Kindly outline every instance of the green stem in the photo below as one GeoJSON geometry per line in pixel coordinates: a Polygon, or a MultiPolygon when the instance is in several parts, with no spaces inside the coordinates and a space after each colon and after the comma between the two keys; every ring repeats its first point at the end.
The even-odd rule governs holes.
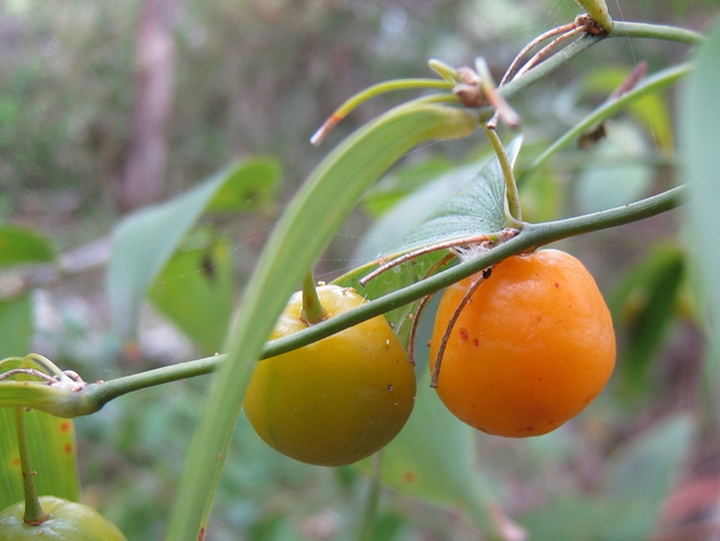
{"type": "Polygon", "coordinates": [[[670,26],[620,21],[614,21],[613,33],[595,36],[587,34],[573,42],[559,52],[522,75],[499,88],[498,92],[505,98],[509,98],[557,70],[570,60],[587,49],[605,39],[612,38],[646,38],[673,41],[689,44],[698,44],[704,40],[704,35],[689,30],[670,26]]]}
{"type": "Polygon", "coordinates": [[[670,26],[644,23],[621,21],[615,20],[612,33],[608,37],[649,38],[670,41],[674,41],[689,44],[698,44],[704,40],[703,35],[693,31],[681,28],[670,26]]]}
{"type": "Polygon", "coordinates": [[[445,90],[449,92],[454,87],[456,83],[448,80],[426,79],[401,79],[387,81],[375,84],[360,92],[351,97],[338,107],[315,133],[310,138],[311,143],[315,145],[319,145],[331,129],[360,105],[366,101],[382,94],[399,90],[418,89],[427,89],[431,88],[445,90]]]}
{"type": "Polygon", "coordinates": [[[47,520],[49,516],[42,508],[35,485],[34,480],[36,473],[32,470],[23,408],[16,407],[15,412],[18,446],[22,475],[25,506],[23,519],[24,523],[35,526],[41,524],[47,520]]]}
{"type": "Polygon", "coordinates": [[[593,35],[587,34],[574,41],[557,53],[520,76],[514,79],[498,88],[498,92],[507,99],[535,83],[543,79],[560,68],[569,61],[592,46],[607,38],[607,35],[593,35]]]}
{"type": "Polygon", "coordinates": [[[501,167],[506,187],[505,199],[506,207],[505,211],[506,217],[506,227],[520,229],[523,227],[519,192],[515,178],[512,164],[506,152],[501,140],[496,131],[483,125],[483,129],[489,139],[501,167]]]}
{"type": "Polygon", "coordinates": [[[381,479],[381,469],[382,465],[381,456],[382,451],[373,455],[373,475],[371,479],[366,498],[362,522],[358,531],[357,541],[371,541],[373,538],[373,530],[376,522],[379,508],[382,484],[381,479]]]}
{"type": "Polygon", "coordinates": [[[692,65],[687,63],[661,71],[646,79],[632,90],[614,100],[604,103],[554,142],[522,173],[521,182],[530,176],[560,150],[577,139],[581,134],[594,125],[620,111],[633,101],[645,95],[659,90],[673,84],[692,71],[692,65]]]}
{"type": "Polygon", "coordinates": [[[310,271],[303,282],[302,289],[302,303],[301,320],[308,325],[313,325],[327,319],[327,312],[321,302],[317,292],[317,288],[314,276],[310,271]]]}
{"type": "MultiPolygon", "coordinates": [[[[409,286],[383,296],[346,313],[333,317],[297,333],[266,343],[261,354],[262,358],[276,356],[317,341],[361,322],[395,309],[438,291],[514,254],[570,237],[626,224],[663,213],[681,205],[686,196],[687,186],[680,186],[654,196],[617,208],[572,218],[537,224],[526,224],[518,235],[484,254],[409,286]]],[[[77,392],[64,392],[40,383],[14,382],[0,382],[0,391],[6,390],[15,392],[0,392],[0,406],[26,406],[66,417],[75,417],[94,413],[111,400],[132,392],[217,371],[226,358],[226,354],[209,357],[147,371],[99,383],[89,384],[84,390],[77,392]]]]}

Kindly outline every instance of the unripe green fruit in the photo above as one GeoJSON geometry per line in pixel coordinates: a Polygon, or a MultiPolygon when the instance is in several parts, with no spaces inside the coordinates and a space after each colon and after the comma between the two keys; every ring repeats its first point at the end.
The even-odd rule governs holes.
{"type": "Polygon", "coordinates": [[[39,498],[43,510],[51,516],[41,524],[36,526],[25,524],[23,520],[24,510],[24,502],[15,503],[0,513],[0,541],[128,541],[117,527],[89,506],[52,496],[43,496],[39,498]]]}

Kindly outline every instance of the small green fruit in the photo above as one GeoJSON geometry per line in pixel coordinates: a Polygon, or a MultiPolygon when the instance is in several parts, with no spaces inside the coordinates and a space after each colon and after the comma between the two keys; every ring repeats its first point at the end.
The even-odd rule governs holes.
{"type": "Polygon", "coordinates": [[[39,501],[43,509],[51,517],[39,525],[35,526],[23,523],[24,507],[24,502],[17,503],[7,508],[0,513],[0,541],[128,541],[116,526],[101,515],[94,509],[85,505],[52,496],[42,496],[39,501]]]}

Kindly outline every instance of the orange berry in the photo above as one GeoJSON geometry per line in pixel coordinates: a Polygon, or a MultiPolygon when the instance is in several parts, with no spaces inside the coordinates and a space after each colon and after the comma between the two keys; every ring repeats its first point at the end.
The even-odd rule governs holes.
{"type": "MultiPolygon", "coordinates": [[[[610,313],[593,278],[578,260],[564,252],[548,249],[529,254],[510,257],[497,265],[462,309],[449,337],[440,366],[437,392],[446,407],[462,421],[486,433],[510,437],[536,436],[550,432],[578,414],[598,396],[608,381],[615,364],[615,337],[610,313]]],[[[432,336],[430,353],[431,369],[435,366],[437,354],[450,320],[473,283],[481,277],[481,273],[448,287],[441,299],[432,336]]]]}

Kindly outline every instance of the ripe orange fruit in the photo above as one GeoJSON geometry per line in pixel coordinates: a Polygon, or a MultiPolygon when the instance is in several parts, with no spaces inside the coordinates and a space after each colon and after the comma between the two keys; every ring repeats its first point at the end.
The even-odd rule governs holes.
{"type": "MultiPolygon", "coordinates": [[[[297,460],[316,465],[334,466],[352,463],[374,453],[395,437],[407,420],[413,408],[416,386],[414,370],[404,349],[383,316],[378,316],[307,346],[258,362],[243,403],[247,416],[260,438],[276,450],[297,460]]],[[[351,289],[329,285],[317,288],[318,297],[330,318],[362,305],[366,301],[351,289]]],[[[303,296],[297,292],[290,300],[272,335],[272,339],[298,332],[308,326],[301,317],[303,296]]]]}
{"type": "MultiPolygon", "coordinates": [[[[449,337],[440,366],[437,391],[442,401],[453,414],[466,423],[487,433],[511,437],[535,436],[550,432],[581,412],[604,388],[613,370],[615,361],[615,337],[610,313],[593,278],[578,260],[563,251],[548,249],[525,255],[513,256],[499,263],[479,286],[460,313],[449,337]]],[[[479,274],[452,285],[446,290],[439,305],[432,336],[430,355],[432,370],[449,321],[479,274]]]]}

